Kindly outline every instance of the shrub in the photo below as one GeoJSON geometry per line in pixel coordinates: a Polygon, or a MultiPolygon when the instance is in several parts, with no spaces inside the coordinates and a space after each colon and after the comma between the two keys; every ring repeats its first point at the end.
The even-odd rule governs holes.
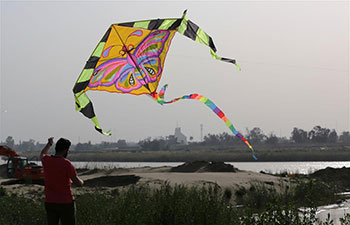
{"type": "Polygon", "coordinates": [[[7,194],[5,189],[4,188],[0,186],[0,197],[5,196],[7,195],[5,194],[7,194]]]}
{"type": "Polygon", "coordinates": [[[318,180],[311,179],[307,179],[305,180],[299,180],[296,186],[293,194],[295,200],[299,205],[311,207],[315,207],[320,205],[324,205],[333,203],[336,201],[335,190],[331,187],[326,184],[326,183],[318,181],[318,180]]]}
{"type": "MultiPolygon", "coordinates": [[[[249,189],[242,188],[235,192],[236,199],[240,197],[245,206],[237,208],[228,201],[232,196],[230,189],[221,190],[219,186],[213,185],[198,187],[188,187],[181,185],[171,186],[165,183],[156,189],[145,186],[133,186],[123,189],[115,189],[111,191],[96,191],[77,196],[76,200],[78,225],[120,224],[125,225],[157,225],[164,224],[171,225],[180,224],[193,225],[197,224],[224,225],[230,224],[241,225],[273,225],[277,224],[286,225],[330,225],[334,222],[329,220],[321,222],[316,219],[316,209],[306,210],[300,210],[300,205],[290,199],[300,195],[303,190],[307,193],[316,190],[315,183],[303,183],[295,189],[298,193],[291,191],[280,193],[260,183],[252,185],[249,189]]],[[[6,195],[0,196],[0,224],[9,225],[34,225],[46,223],[46,218],[43,200],[34,200],[15,195],[6,195]]],[[[350,216],[349,214],[340,220],[342,225],[349,225],[350,216]]]]}
{"type": "Polygon", "coordinates": [[[36,201],[23,197],[19,197],[15,195],[5,196],[0,197],[0,210],[1,214],[0,219],[0,224],[23,225],[32,225],[45,224],[46,220],[43,202],[36,201]]]}

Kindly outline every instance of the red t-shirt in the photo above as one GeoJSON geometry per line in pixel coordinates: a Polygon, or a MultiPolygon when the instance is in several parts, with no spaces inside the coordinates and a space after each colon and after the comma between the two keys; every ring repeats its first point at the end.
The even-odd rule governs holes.
{"type": "Polygon", "coordinates": [[[58,157],[46,155],[43,155],[42,159],[41,159],[44,170],[45,178],[45,202],[56,203],[71,203],[74,199],[71,189],[71,178],[78,176],[74,167],[69,160],[63,157],[58,157]]]}

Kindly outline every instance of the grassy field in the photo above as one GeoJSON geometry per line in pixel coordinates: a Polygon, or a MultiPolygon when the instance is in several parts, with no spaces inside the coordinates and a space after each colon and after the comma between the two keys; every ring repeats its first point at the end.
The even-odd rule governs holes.
{"type": "MultiPolygon", "coordinates": [[[[308,175],[296,174],[292,176],[285,174],[274,175],[277,179],[286,180],[288,175],[288,183],[282,182],[272,186],[271,182],[251,180],[249,185],[244,185],[234,189],[222,186],[212,182],[204,185],[188,186],[174,184],[170,185],[169,181],[158,181],[156,186],[146,183],[125,185],[120,187],[115,186],[97,186],[89,187],[87,179],[85,188],[75,189],[77,212],[77,224],[86,225],[104,224],[137,225],[159,225],[163,224],[172,225],[180,224],[187,225],[229,225],[292,225],[331,225],[335,223],[329,219],[325,221],[319,221],[316,216],[317,207],[341,202],[346,200],[346,196],[335,194],[342,192],[349,191],[350,185],[350,168],[341,168],[335,169],[327,168],[308,175]],[[310,210],[299,210],[304,207],[310,210]]],[[[0,185],[0,225],[24,225],[45,224],[44,193],[43,187],[37,189],[35,185],[29,183],[5,189],[0,185]],[[30,190],[24,193],[24,189],[30,190]]],[[[350,225],[350,214],[346,214],[339,220],[342,225],[350,225]]],[[[87,172],[91,174],[95,169],[87,172]]]]}
{"type": "MultiPolygon", "coordinates": [[[[233,151],[228,149],[222,150],[212,149],[214,150],[207,149],[209,150],[198,150],[156,151],[105,151],[107,150],[82,152],[70,151],[69,158],[74,161],[104,161],[127,162],[185,162],[198,160],[211,161],[239,162],[254,161],[250,152],[245,149],[238,151],[237,150],[233,151]]],[[[257,150],[256,154],[260,162],[273,161],[350,161],[350,149],[345,148],[313,149],[299,148],[301,149],[291,149],[257,150]]],[[[20,155],[26,156],[31,160],[39,160],[39,152],[24,152],[20,155]]],[[[53,155],[53,150],[50,151],[53,155]]]]}
{"type": "MultiPolygon", "coordinates": [[[[283,193],[279,193],[272,189],[261,184],[253,184],[247,189],[241,189],[232,194],[229,190],[222,190],[216,185],[208,187],[187,187],[180,185],[174,187],[165,183],[157,189],[152,189],[147,186],[132,186],[128,188],[105,191],[97,189],[90,193],[81,194],[76,197],[77,215],[77,224],[86,225],[114,224],[127,225],[159,225],[163,224],[172,225],[182,224],[187,225],[225,225],[229,224],[236,225],[273,225],[277,224],[286,225],[332,225],[334,221],[320,221],[315,217],[316,205],[333,200],[333,193],[323,185],[307,180],[299,183],[292,189],[283,193]],[[298,209],[302,206],[311,207],[311,210],[302,212],[298,209]],[[239,199],[233,205],[231,198],[239,199]]],[[[38,197],[29,199],[24,196],[13,195],[0,188],[0,224],[7,225],[30,225],[45,224],[45,213],[43,201],[43,193],[37,193],[38,197]]],[[[350,221],[349,214],[340,219],[342,225],[348,225],[350,221]]]]}

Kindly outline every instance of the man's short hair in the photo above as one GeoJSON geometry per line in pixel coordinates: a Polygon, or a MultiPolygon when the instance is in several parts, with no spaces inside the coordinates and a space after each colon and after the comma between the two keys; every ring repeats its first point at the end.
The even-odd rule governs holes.
{"type": "Polygon", "coordinates": [[[71,143],[68,139],[62,138],[60,138],[56,143],[56,144],[55,148],[56,152],[61,152],[65,150],[69,150],[71,143]]]}

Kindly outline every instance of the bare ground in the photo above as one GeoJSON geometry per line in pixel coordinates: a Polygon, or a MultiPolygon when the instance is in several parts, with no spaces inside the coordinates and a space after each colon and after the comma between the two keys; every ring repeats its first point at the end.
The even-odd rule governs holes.
{"type": "MultiPolygon", "coordinates": [[[[200,187],[208,185],[216,185],[221,186],[222,190],[229,189],[234,192],[241,187],[249,188],[251,184],[256,182],[263,183],[267,185],[273,186],[278,190],[282,190],[290,185],[289,179],[248,171],[242,171],[235,168],[229,168],[224,165],[211,165],[211,163],[200,163],[195,165],[183,165],[183,168],[162,167],[154,168],[149,167],[128,169],[113,169],[109,170],[91,169],[78,169],[78,175],[84,180],[85,184],[83,188],[72,187],[73,194],[79,194],[87,192],[91,192],[104,190],[108,191],[117,188],[126,188],[132,185],[147,185],[156,188],[165,183],[172,185],[183,185],[191,187],[196,186],[200,187]],[[219,170],[226,168],[229,172],[215,172],[215,167],[219,170]],[[191,171],[185,171],[186,167],[191,171]],[[179,170],[178,172],[170,172],[179,170]]],[[[6,167],[0,165],[0,186],[9,192],[30,197],[44,198],[44,187],[42,183],[38,182],[34,182],[31,184],[26,184],[22,181],[14,179],[8,179],[6,176],[6,167]]]]}

